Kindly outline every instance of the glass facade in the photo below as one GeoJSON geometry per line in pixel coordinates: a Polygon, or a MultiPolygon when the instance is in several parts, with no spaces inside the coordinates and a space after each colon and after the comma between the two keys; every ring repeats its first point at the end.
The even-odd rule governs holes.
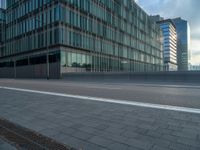
{"type": "Polygon", "coordinates": [[[190,58],[190,50],[189,52],[190,44],[190,29],[189,25],[187,21],[183,20],[180,18],[175,18],[177,19],[173,19],[174,24],[175,24],[177,32],[177,54],[178,70],[181,71],[188,71],[189,62],[190,58]]]}
{"type": "Polygon", "coordinates": [[[34,52],[47,53],[60,50],[60,61],[62,73],[68,72],[103,71],[128,71],[137,72],[158,71],[162,71],[163,63],[161,33],[160,29],[156,24],[152,22],[149,16],[132,0],[56,0],[7,0],[6,27],[6,46],[2,53],[3,57],[18,56],[14,59],[23,59],[19,57],[30,57],[34,52]]]}
{"type": "Polygon", "coordinates": [[[5,28],[6,30],[5,23],[5,10],[1,8],[0,9],[0,58],[2,55],[2,53],[4,49],[5,45],[5,28]]]}

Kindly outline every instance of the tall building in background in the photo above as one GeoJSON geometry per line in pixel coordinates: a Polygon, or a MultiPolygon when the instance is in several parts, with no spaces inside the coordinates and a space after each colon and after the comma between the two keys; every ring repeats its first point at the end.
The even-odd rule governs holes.
{"type": "Polygon", "coordinates": [[[189,51],[190,45],[190,29],[189,25],[187,21],[180,18],[177,18],[173,19],[173,21],[176,27],[177,33],[177,54],[178,58],[177,56],[178,70],[181,71],[187,71],[188,69],[189,61],[191,56],[190,55],[190,49],[189,51]]]}
{"type": "Polygon", "coordinates": [[[0,0],[0,8],[6,9],[6,0],[0,0]]]}
{"type": "Polygon", "coordinates": [[[140,7],[132,0],[100,0],[81,0],[77,1],[69,0],[21,0],[22,1],[7,0],[6,21],[6,46],[0,59],[0,65],[6,75],[6,69],[10,75],[21,77],[46,77],[56,77],[69,72],[109,72],[113,71],[136,72],[161,71],[163,66],[161,35],[162,33],[160,29],[140,7]]]}
{"type": "Polygon", "coordinates": [[[177,71],[177,36],[176,27],[172,20],[170,19],[163,20],[165,19],[159,15],[154,15],[156,16],[151,16],[152,21],[156,22],[160,27],[162,31],[162,35],[163,39],[162,38],[163,48],[163,55],[164,67],[164,71],[177,71]]]}
{"type": "Polygon", "coordinates": [[[158,21],[157,23],[159,24],[161,29],[162,29],[163,35],[163,52],[164,66],[164,70],[167,71],[177,71],[177,37],[176,28],[174,24],[171,19],[167,19],[167,20],[158,21]]]}

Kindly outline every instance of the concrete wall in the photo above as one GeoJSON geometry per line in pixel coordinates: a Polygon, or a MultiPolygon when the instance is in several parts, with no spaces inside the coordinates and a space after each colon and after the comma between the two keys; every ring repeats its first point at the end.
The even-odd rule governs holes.
{"type": "Polygon", "coordinates": [[[50,63],[50,64],[49,68],[50,66],[49,70],[50,74],[50,78],[57,79],[59,79],[61,76],[61,71],[60,62],[55,62],[57,63],[50,63]]]}
{"type": "Polygon", "coordinates": [[[14,76],[15,72],[14,74],[14,69],[10,67],[6,67],[4,68],[0,68],[0,78],[14,78],[15,74],[14,76]]]}
{"type": "Polygon", "coordinates": [[[16,77],[19,78],[45,78],[47,74],[46,71],[47,73],[46,69],[47,71],[46,66],[46,64],[40,64],[38,65],[33,65],[25,66],[21,66],[16,68],[16,77]]]}
{"type": "MultiPolygon", "coordinates": [[[[20,66],[16,67],[16,73],[15,72],[14,68],[0,68],[0,78],[14,78],[16,74],[16,78],[47,78],[47,65],[45,64],[40,64],[36,65],[20,66]]],[[[60,78],[60,63],[50,63],[49,70],[49,77],[54,79],[59,78],[60,78]]]]}
{"type": "Polygon", "coordinates": [[[80,80],[101,81],[113,81],[111,80],[120,81],[140,81],[153,82],[157,81],[168,82],[189,82],[193,83],[196,82],[200,83],[200,71],[192,71],[188,72],[166,72],[148,73],[71,73],[63,74],[62,77],[63,79],[74,80],[80,80]]]}
{"type": "MultiPolygon", "coordinates": [[[[131,81],[140,81],[153,82],[157,81],[168,82],[183,82],[200,83],[200,71],[177,72],[172,72],[142,73],[118,73],[120,72],[114,73],[91,72],[71,73],[65,73],[60,76],[60,64],[58,63],[51,63],[50,66],[49,70],[50,74],[50,78],[57,79],[61,77],[64,79],[71,80],[82,81],[86,80],[93,81],[112,81],[112,80],[121,82],[124,81],[130,82],[131,81]]],[[[16,72],[17,79],[18,78],[45,78],[47,77],[46,68],[46,64],[42,64],[38,65],[26,66],[17,67],[16,72]]],[[[0,78],[14,78],[15,75],[14,68],[0,68],[0,78]]]]}

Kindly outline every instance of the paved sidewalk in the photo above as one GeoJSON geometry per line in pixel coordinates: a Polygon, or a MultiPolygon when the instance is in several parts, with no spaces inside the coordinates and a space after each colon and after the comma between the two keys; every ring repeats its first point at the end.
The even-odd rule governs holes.
{"type": "Polygon", "coordinates": [[[17,150],[15,147],[9,144],[0,138],[0,150],[17,150]]]}
{"type": "Polygon", "coordinates": [[[67,145],[71,146],[78,149],[89,150],[200,150],[200,114],[191,114],[187,113],[145,108],[132,106],[90,101],[77,99],[46,95],[4,90],[0,89],[0,116],[20,125],[31,129],[41,133],[67,145]]]}

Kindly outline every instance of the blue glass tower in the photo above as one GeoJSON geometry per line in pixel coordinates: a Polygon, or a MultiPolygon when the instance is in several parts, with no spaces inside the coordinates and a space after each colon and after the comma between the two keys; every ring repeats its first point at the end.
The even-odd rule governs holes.
{"type": "Polygon", "coordinates": [[[6,0],[0,0],[0,8],[6,9],[6,0]]]}
{"type": "Polygon", "coordinates": [[[189,61],[190,57],[190,53],[189,49],[190,45],[190,29],[189,25],[187,21],[180,18],[176,18],[174,19],[173,20],[173,21],[176,27],[177,33],[177,54],[178,70],[181,71],[187,71],[188,69],[189,61]]]}
{"type": "Polygon", "coordinates": [[[164,20],[157,22],[162,30],[163,34],[163,50],[164,66],[164,70],[167,71],[177,71],[177,37],[176,28],[174,24],[171,19],[166,19],[168,20],[164,20]]]}

